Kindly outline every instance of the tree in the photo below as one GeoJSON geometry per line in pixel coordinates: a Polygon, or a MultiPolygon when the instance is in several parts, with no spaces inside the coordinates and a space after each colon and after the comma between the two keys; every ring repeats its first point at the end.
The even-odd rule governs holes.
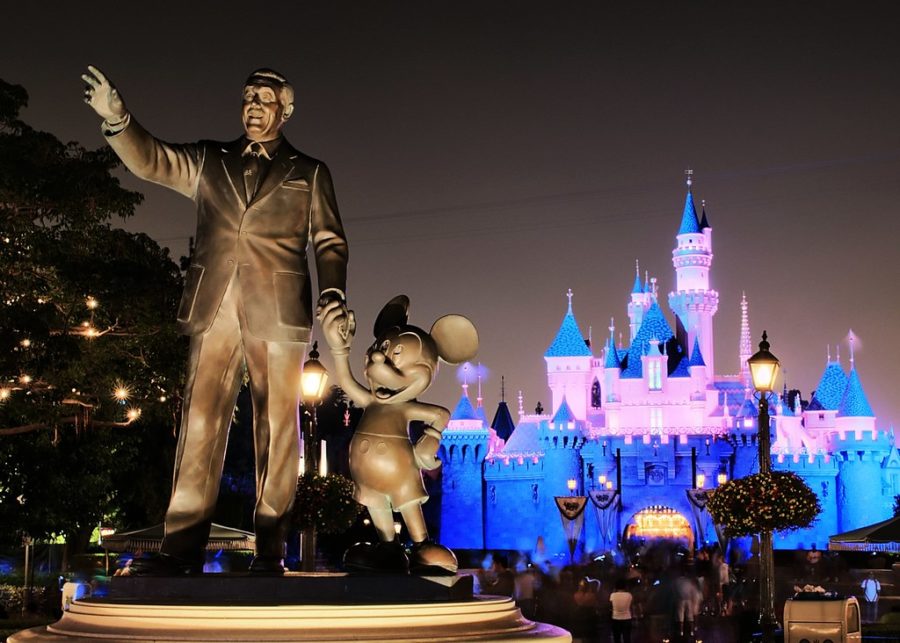
{"type": "Polygon", "coordinates": [[[179,409],[182,371],[186,345],[175,331],[174,320],[181,284],[180,269],[160,247],[147,236],[112,228],[111,220],[131,216],[143,196],[123,188],[112,173],[119,161],[107,147],[92,151],[31,128],[18,118],[29,97],[23,88],[0,81],[0,541],[12,542],[21,531],[39,539],[62,534],[80,550],[97,523],[111,519],[130,526],[161,517],[167,500],[175,422],[179,409]]]}

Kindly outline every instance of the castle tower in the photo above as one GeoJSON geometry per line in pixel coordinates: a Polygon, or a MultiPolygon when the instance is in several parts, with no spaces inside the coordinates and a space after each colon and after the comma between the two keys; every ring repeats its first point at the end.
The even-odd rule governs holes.
{"type": "Polygon", "coordinates": [[[838,512],[841,529],[845,531],[865,526],[888,518],[892,515],[893,495],[890,485],[886,484],[884,467],[886,460],[894,450],[887,433],[877,431],[875,427],[875,416],[866,396],[854,362],[851,342],[851,369],[838,409],[836,421],[838,432],[833,444],[842,457],[838,478],[838,512]]]}
{"type": "Polygon", "coordinates": [[[569,405],[576,418],[584,419],[590,406],[590,394],[592,382],[592,373],[591,368],[592,354],[573,315],[572,302],[573,293],[571,289],[567,292],[568,308],[556,336],[544,355],[547,369],[548,385],[552,394],[552,405],[551,414],[556,414],[563,399],[567,399],[569,405]]]}
{"type": "Polygon", "coordinates": [[[447,547],[481,549],[484,545],[482,464],[488,452],[489,430],[478,416],[468,397],[468,385],[463,383],[463,393],[452,414],[447,428],[443,431],[439,456],[442,462],[441,505],[441,542],[447,547]]]}
{"type": "Polygon", "coordinates": [[[710,288],[710,273],[713,256],[712,249],[712,230],[704,213],[702,225],[698,220],[691,189],[692,173],[688,170],[687,193],[680,227],[676,236],[676,247],[673,251],[673,264],[676,270],[676,290],[669,293],[669,304],[683,325],[687,335],[685,346],[693,346],[695,339],[699,339],[700,347],[710,375],[715,373],[714,356],[713,319],[718,307],[718,293],[710,288]]]}

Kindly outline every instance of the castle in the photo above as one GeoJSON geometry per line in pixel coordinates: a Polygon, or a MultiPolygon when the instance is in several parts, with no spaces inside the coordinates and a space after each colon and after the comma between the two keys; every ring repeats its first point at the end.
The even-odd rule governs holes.
{"type": "MultiPolygon", "coordinates": [[[[440,540],[451,548],[532,551],[544,549],[546,555],[564,557],[577,547],[580,553],[612,550],[626,538],[671,538],[691,547],[722,540],[705,509],[706,490],[758,470],[757,424],[758,406],[746,362],[755,349],[750,333],[747,300],[742,296],[738,375],[715,374],[714,325],[720,295],[712,288],[713,232],[704,205],[698,218],[690,179],[672,258],[677,284],[665,299],[674,317],[674,329],[664,313],[656,280],[636,274],[627,305],[629,345],[617,345],[612,323],[608,340],[596,354],[576,321],[571,290],[563,319],[544,356],[553,406],[526,413],[520,392],[516,421],[503,399],[489,425],[479,391],[475,405],[469,400],[467,384],[444,433],[439,454],[442,463],[440,540]]],[[[773,469],[797,472],[819,497],[823,512],[810,529],[775,534],[775,548],[827,547],[828,536],[890,518],[895,494],[900,494],[900,457],[891,432],[878,429],[850,351],[849,373],[829,354],[822,377],[808,404],[797,394],[770,395],[773,469]]]]}

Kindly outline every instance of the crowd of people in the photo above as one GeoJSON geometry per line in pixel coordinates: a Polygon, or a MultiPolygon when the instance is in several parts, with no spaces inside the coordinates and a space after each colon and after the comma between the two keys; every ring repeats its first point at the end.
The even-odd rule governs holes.
{"type": "Polygon", "coordinates": [[[745,567],[739,560],[730,565],[718,547],[703,548],[692,557],[683,549],[661,545],[645,550],[629,558],[617,558],[611,553],[598,556],[586,564],[557,566],[523,556],[513,561],[502,555],[490,555],[476,575],[476,591],[484,594],[507,595],[515,598],[524,615],[529,618],[562,626],[571,631],[576,640],[624,642],[647,640],[693,641],[700,615],[737,615],[746,610],[749,596],[745,567]]]}

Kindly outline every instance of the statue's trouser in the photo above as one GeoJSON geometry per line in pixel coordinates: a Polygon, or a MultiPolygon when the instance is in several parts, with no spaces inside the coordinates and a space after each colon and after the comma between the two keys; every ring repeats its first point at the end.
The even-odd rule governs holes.
{"type": "Polygon", "coordinates": [[[182,420],[176,453],[172,494],[165,520],[165,535],[160,552],[189,561],[202,561],[220,485],[229,430],[245,362],[248,369],[253,406],[257,496],[254,518],[257,556],[282,558],[290,511],[295,496],[299,457],[299,414],[301,364],[305,350],[305,343],[264,341],[252,336],[248,330],[236,278],[231,279],[213,324],[206,332],[191,338],[182,420]]]}

